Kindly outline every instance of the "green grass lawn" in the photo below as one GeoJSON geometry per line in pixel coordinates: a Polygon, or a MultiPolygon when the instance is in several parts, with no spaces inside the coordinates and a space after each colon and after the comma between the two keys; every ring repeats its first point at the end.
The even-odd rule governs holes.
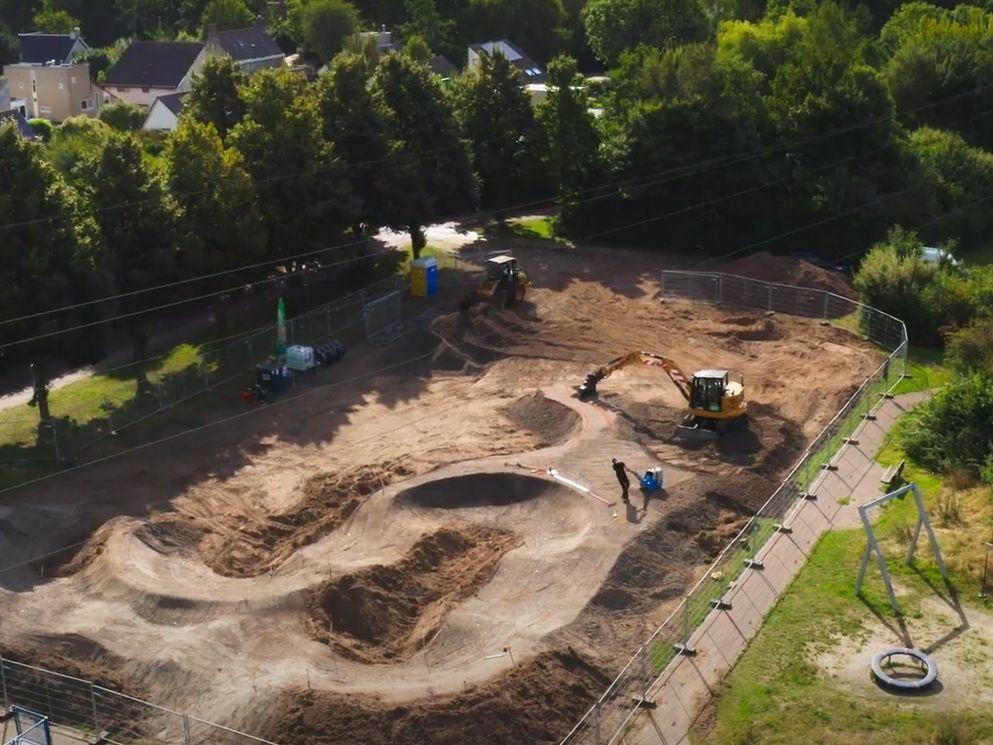
{"type": "MultiPolygon", "coordinates": [[[[724,683],[716,707],[714,726],[709,732],[697,732],[694,742],[715,745],[826,743],[842,745],[898,745],[916,743],[970,743],[993,737],[993,719],[986,710],[958,710],[950,721],[933,706],[900,705],[883,696],[853,695],[846,682],[833,680],[816,666],[815,659],[842,640],[866,639],[868,621],[875,613],[890,621],[894,617],[877,576],[865,586],[865,602],[854,595],[853,588],[865,536],[859,530],[844,530],[827,534],[812,553],[811,558],[776,607],[724,683]]],[[[931,592],[920,577],[908,570],[894,572],[915,594],[931,592]]]]}
{"type": "Polygon", "coordinates": [[[896,386],[894,393],[899,394],[939,388],[954,378],[954,371],[944,365],[943,358],[943,350],[911,346],[908,351],[908,359],[907,372],[910,377],[906,378],[896,386]]]}
{"type": "Polygon", "coordinates": [[[493,237],[520,238],[544,240],[555,242],[563,242],[558,233],[558,218],[554,216],[536,216],[528,218],[512,218],[502,222],[492,221],[479,231],[483,234],[493,237]]]}
{"type": "MultiPolygon", "coordinates": [[[[68,417],[81,424],[107,416],[107,412],[123,405],[134,399],[137,393],[136,367],[128,366],[120,369],[96,374],[52,391],[49,396],[50,409],[54,417],[68,417]]],[[[34,443],[38,421],[37,409],[23,404],[3,411],[0,420],[0,445],[15,445],[30,446],[34,443]]],[[[170,352],[145,366],[147,378],[153,384],[166,381],[169,377],[201,364],[203,357],[203,349],[200,345],[182,344],[173,348],[170,352]]]]}

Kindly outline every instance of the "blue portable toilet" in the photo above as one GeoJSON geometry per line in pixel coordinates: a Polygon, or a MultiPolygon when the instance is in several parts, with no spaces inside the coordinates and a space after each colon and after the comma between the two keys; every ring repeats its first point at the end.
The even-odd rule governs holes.
{"type": "Polygon", "coordinates": [[[420,297],[430,297],[438,292],[439,282],[439,270],[437,260],[431,257],[426,257],[412,262],[411,269],[411,291],[413,295],[420,297]]]}

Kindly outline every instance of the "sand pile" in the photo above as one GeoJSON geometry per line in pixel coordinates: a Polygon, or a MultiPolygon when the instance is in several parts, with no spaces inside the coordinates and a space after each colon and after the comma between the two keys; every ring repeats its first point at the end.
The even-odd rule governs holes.
{"type": "Polygon", "coordinates": [[[770,341],[782,338],[782,334],[773,317],[762,317],[744,316],[727,319],[727,328],[718,329],[711,332],[713,336],[728,339],[736,339],[740,341],[770,341]]]}
{"type": "Polygon", "coordinates": [[[368,496],[398,478],[409,475],[409,471],[403,464],[397,462],[340,473],[326,473],[315,475],[305,482],[300,499],[285,511],[270,515],[260,513],[224,515],[207,527],[208,531],[199,546],[202,559],[218,574],[235,577],[253,577],[278,567],[298,549],[323,537],[339,526],[355,512],[368,496]]]}
{"type": "Polygon", "coordinates": [[[813,287],[829,291],[848,298],[857,299],[857,294],[854,290],[848,277],[840,272],[825,269],[796,258],[785,256],[776,256],[763,251],[729,262],[720,269],[724,272],[770,282],[775,282],[803,287],[813,287]]]}
{"type": "Polygon", "coordinates": [[[498,529],[474,525],[442,529],[421,538],[397,564],[374,566],[357,573],[337,578],[326,584],[313,595],[311,609],[311,628],[315,638],[331,643],[336,651],[358,660],[371,663],[403,659],[424,646],[442,626],[449,612],[491,579],[503,555],[520,543],[513,534],[498,529]]]}
{"type": "Polygon", "coordinates": [[[338,695],[312,691],[288,691],[266,708],[271,717],[258,734],[287,745],[449,745],[453,743],[486,743],[490,745],[519,745],[523,743],[558,743],[610,682],[609,677],[581,657],[572,648],[561,651],[544,653],[486,685],[474,687],[457,696],[430,698],[416,704],[391,706],[367,697],[338,695]]]}
{"type": "Polygon", "coordinates": [[[568,407],[549,399],[539,390],[519,398],[502,409],[502,413],[517,427],[537,437],[536,448],[546,447],[564,442],[571,436],[580,423],[579,415],[568,407]]]}

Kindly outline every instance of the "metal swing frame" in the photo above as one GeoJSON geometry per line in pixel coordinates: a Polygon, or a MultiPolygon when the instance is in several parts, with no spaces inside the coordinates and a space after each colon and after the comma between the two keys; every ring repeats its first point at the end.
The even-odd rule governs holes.
{"type": "Polygon", "coordinates": [[[946,566],[943,560],[939,545],[931,525],[918,487],[913,482],[868,502],[857,508],[867,536],[867,544],[862,559],[855,587],[856,596],[861,593],[870,560],[874,555],[882,576],[892,608],[897,615],[902,615],[892,584],[885,557],[878,544],[869,516],[871,510],[903,496],[910,491],[913,495],[917,508],[918,518],[913,537],[906,560],[907,565],[911,564],[916,551],[922,528],[926,530],[936,562],[946,583],[949,582],[946,566]]]}

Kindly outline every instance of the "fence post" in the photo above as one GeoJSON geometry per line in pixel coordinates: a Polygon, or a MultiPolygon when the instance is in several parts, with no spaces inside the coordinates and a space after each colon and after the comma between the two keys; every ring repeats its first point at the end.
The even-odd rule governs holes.
{"type": "Polygon", "coordinates": [[[0,654],[0,689],[2,692],[4,707],[9,709],[10,703],[8,699],[5,674],[5,661],[0,654]]]}
{"type": "Polygon", "coordinates": [[[717,302],[718,304],[722,303],[723,295],[723,287],[722,289],[724,273],[720,273],[716,276],[718,277],[717,286],[717,302]]]}
{"type": "Polygon", "coordinates": [[[326,305],[325,308],[326,325],[327,335],[330,337],[332,333],[331,320],[331,310],[330,305],[326,305]]]}
{"type": "Polygon", "coordinates": [[[829,293],[824,292],[824,305],[823,318],[826,320],[828,317],[828,309],[829,293]]]}
{"type": "Polygon", "coordinates": [[[185,745],[190,745],[191,739],[189,721],[188,715],[185,712],[183,715],[184,739],[185,745]]]}
{"type": "Polygon", "coordinates": [[[600,709],[601,705],[598,699],[594,705],[595,744],[597,745],[602,745],[601,717],[601,713],[600,709]]]}
{"type": "Polygon", "coordinates": [[[94,734],[98,735],[100,732],[97,704],[95,694],[95,688],[92,683],[90,684],[91,702],[93,720],[94,734]]]}
{"type": "Polygon", "coordinates": [[[773,286],[770,282],[768,285],[768,303],[767,310],[772,310],[773,286]]]}
{"type": "Polygon", "coordinates": [[[43,678],[47,702],[48,714],[50,718],[54,718],[52,710],[52,705],[51,696],[47,674],[43,678]]]}

